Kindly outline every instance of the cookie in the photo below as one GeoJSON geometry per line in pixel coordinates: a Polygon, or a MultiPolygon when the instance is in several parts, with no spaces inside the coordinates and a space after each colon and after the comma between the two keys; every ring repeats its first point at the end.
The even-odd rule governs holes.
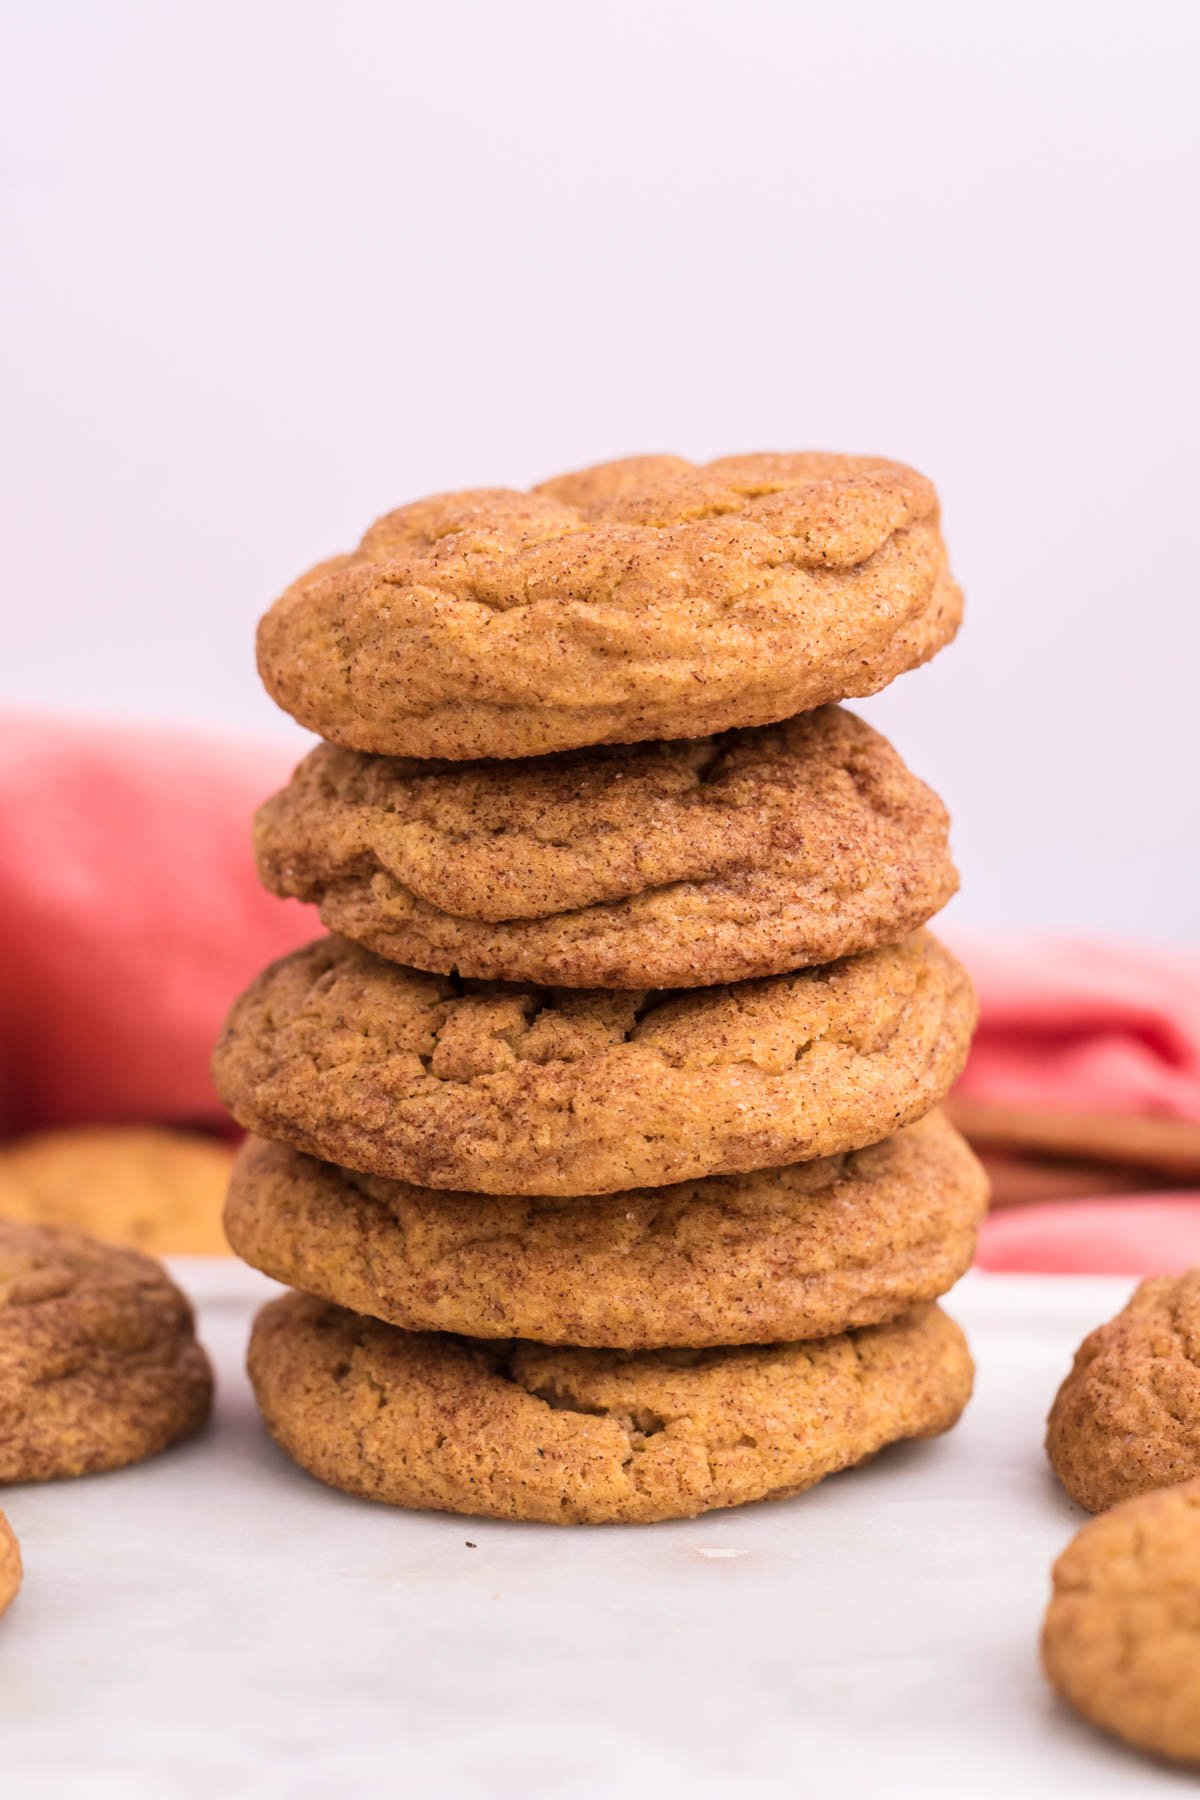
{"type": "Polygon", "coordinates": [[[576,987],[683,987],[739,981],[829,961],[895,941],[924,923],[956,890],[945,808],[906,768],[885,740],[852,714],[832,706],[771,726],[711,738],[577,752],[520,763],[436,764],[372,757],[323,744],[300,765],[290,785],[261,808],[255,834],[260,876],[272,892],[317,903],[326,926],[392,960],[438,973],[576,987]]]}
{"type": "Polygon", "coordinates": [[[588,469],[525,492],[493,488],[445,494],[402,507],[373,525],[355,552],[321,563],[278,600],[258,627],[258,668],[269,692],[295,719],[329,741],[362,751],[447,759],[519,758],[590,745],[685,737],[768,723],[840,698],[873,693],[950,641],[961,618],[961,594],[949,574],[933,487],[912,469],[882,459],[805,453],[737,456],[699,466],[671,456],[641,457],[588,469]]]}
{"type": "Polygon", "coordinates": [[[231,1148],[199,1134],[147,1127],[70,1127],[36,1134],[0,1147],[0,1219],[74,1227],[109,1242],[158,1254],[229,1254],[220,1219],[232,1158],[231,1148]]]}
{"type": "Polygon", "coordinates": [[[1180,1762],[1200,1762],[1200,1479],[1142,1494],[1087,1523],[1057,1560],[1042,1640],[1043,1664],[1051,1684],[1086,1720],[1137,1748],[1180,1762]]]}
{"type": "Polygon", "coordinates": [[[42,1481],[112,1470],[149,1457],[202,1428],[211,1407],[212,1381],[207,1359],[195,1339],[191,1306],[157,1263],[140,1253],[107,1245],[70,1230],[0,1221],[0,1482],[42,1481]]]}
{"type": "Polygon", "coordinates": [[[584,1199],[493,1197],[420,1188],[342,1170],[267,1140],[248,1138],[237,1160],[226,1209],[229,1238],[241,1259],[287,1285],[410,1330],[451,1332],[480,1338],[519,1337],[550,1344],[637,1349],[764,1343],[820,1337],[887,1320],[945,1292],[968,1268],[987,1198],[983,1173],[962,1138],[935,1113],[876,1147],[784,1168],[584,1199]]]}
{"type": "Polygon", "coordinates": [[[892,1323],[812,1343],[634,1354],[410,1333],[295,1293],[266,1306],[254,1324],[247,1366],[269,1430],[291,1457],[319,1479],[352,1493],[401,1506],[552,1523],[652,1522],[799,1492],[901,1439],[937,1435],[953,1425],[969,1397],[973,1369],[962,1333],[936,1306],[923,1307],[892,1323]]]}
{"type": "Polygon", "coordinates": [[[425,1186],[487,1193],[579,1196],[783,1165],[872,1144],[929,1111],[953,1083],[965,1058],[975,1014],[974,996],[964,971],[932,937],[921,932],[901,943],[834,964],[751,983],[673,993],[500,987],[417,973],[382,960],[340,938],[322,939],[266,969],[234,1006],[214,1053],[215,1084],[240,1124],[328,1162],[425,1186]]]}
{"type": "Polygon", "coordinates": [[[18,1543],[3,1513],[0,1513],[0,1615],[5,1611],[17,1594],[23,1578],[22,1562],[18,1543]]]}
{"type": "Polygon", "coordinates": [[[1157,1277],[1142,1282],[1123,1311],[1086,1337],[1054,1402],[1048,1421],[1047,1454],[1067,1493],[1089,1511],[1098,1512],[1142,1492],[1200,1476],[1200,1270],[1179,1278],[1157,1277]]]}

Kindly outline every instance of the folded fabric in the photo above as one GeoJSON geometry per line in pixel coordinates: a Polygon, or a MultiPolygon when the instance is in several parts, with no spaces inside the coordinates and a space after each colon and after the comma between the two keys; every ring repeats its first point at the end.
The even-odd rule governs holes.
{"type": "Polygon", "coordinates": [[[0,1133],[64,1123],[129,1120],[224,1123],[208,1074],[208,1051],[231,998],[265,962],[313,936],[317,921],[308,909],[281,903],[261,891],[255,879],[249,838],[251,811],[286,777],[297,756],[289,745],[214,740],[198,734],[11,715],[0,724],[0,1133]]]}
{"type": "Polygon", "coordinates": [[[965,1095],[1011,1105],[1158,1115],[1200,1120],[1200,955],[1184,950],[1032,934],[988,937],[949,933],[952,945],[969,966],[981,999],[981,1023],[959,1091],[965,1095]]]}
{"type": "MultiPolygon", "coordinates": [[[[133,1121],[228,1124],[207,1076],[210,1047],[232,998],[264,964],[320,932],[312,909],[265,895],[256,881],[250,845],[250,814],[286,778],[298,754],[290,743],[230,741],[193,733],[18,715],[0,720],[0,1134],[74,1122],[133,1121]]],[[[981,1025],[961,1089],[972,1097],[1011,1104],[1200,1118],[1200,956],[1163,949],[1034,936],[987,937],[950,934],[981,990],[981,1025]]],[[[986,1267],[1142,1271],[1200,1263],[1200,1199],[1148,1197],[1021,1207],[988,1220],[980,1259],[986,1267]]]]}
{"type": "Polygon", "coordinates": [[[979,1268],[996,1272],[1119,1274],[1180,1274],[1200,1264],[1200,1195],[1169,1195],[1154,1193],[1093,1200],[1073,1200],[1014,1207],[991,1213],[984,1222],[976,1260],[979,1268]]]}

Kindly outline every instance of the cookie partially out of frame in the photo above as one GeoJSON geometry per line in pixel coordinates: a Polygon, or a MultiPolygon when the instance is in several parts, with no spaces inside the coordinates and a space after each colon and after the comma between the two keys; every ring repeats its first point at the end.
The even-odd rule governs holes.
{"type": "Polygon", "coordinates": [[[443,494],[402,507],[374,525],[355,552],[328,560],[292,585],[258,627],[258,666],[268,691],[291,716],[329,741],[368,752],[455,759],[525,757],[587,745],[686,737],[775,721],[839,698],[873,693],[950,641],[961,617],[961,595],[949,573],[933,486],[914,470],[882,459],[818,453],[741,455],[698,466],[672,456],[640,457],[586,469],[525,492],[493,488],[443,494]]]}
{"type": "Polygon", "coordinates": [[[18,1542],[4,1514],[0,1512],[0,1614],[4,1613],[18,1592],[23,1578],[22,1562],[18,1542]]]}
{"type": "Polygon", "coordinates": [[[71,1230],[0,1221],[0,1482],[41,1481],[108,1471],[143,1460],[198,1431],[208,1418],[213,1380],[206,1357],[196,1340],[191,1306],[157,1262],[137,1252],[106,1245],[71,1230]]]}
{"type": "Polygon", "coordinates": [[[1200,1479],[1142,1494],[1088,1522],[1057,1560],[1042,1640],[1043,1665],[1053,1686],[1086,1720],[1141,1750],[1187,1764],[1200,1764],[1200,1479]]]}
{"type": "Polygon", "coordinates": [[[880,1144],[842,1156],[776,1169],[583,1199],[499,1197],[434,1190],[351,1173],[266,1140],[249,1138],[238,1155],[227,1204],[227,1230],[240,1258],[287,1285],[411,1330],[629,1349],[765,1343],[820,1337],[887,1320],[945,1292],[968,1268],[987,1197],[983,1173],[962,1138],[936,1113],[880,1144]]]}
{"type": "Polygon", "coordinates": [[[533,989],[458,981],[401,968],[338,938],[323,939],[271,965],[235,1004],[214,1053],[214,1077],[223,1098],[243,1127],[345,1167],[433,1187],[493,1193],[579,1196],[770,1167],[860,1148],[923,1116],[942,1098],[963,1066],[976,1011],[971,984],[961,967],[928,933],[831,965],[755,982],[679,993],[533,989]]]}
{"type": "Polygon", "coordinates": [[[321,1480],[351,1493],[400,1506],[554,1523],[653,1522],[798,1492],[903,1438],[937,1436],[955,1423],[970,1394],[973,1367],[962,1333],[936,1306],[922,1307],[892,1323],[812,1343],[635,1354],[413,1334],[295,1293],[268,1305],[256,1320],[249,1352],[249,1372],[269,1430],[292,1458],[321,1480]]]}
{"type": "Polygon", "coordinates": [[[1047,1429],[1047,1453],[1070,1497],[1094,1513],[1140,1493],[1200,1476],[1200,1270],[1179,1277],[1155,1277],[1141,1283],[1122,1312],[1085,1338],[1052,1406],[1047,1429]]]}
{"type": "Polygon", "coordinates": [[[878,734],[846,710],[828,706],[773,727],[624,748],[600,748],[517,763],[436,764],[368,756],[322,744],[301,763],[290,784],[259,811],[255,837],[260,875],[272,892],[318,903],[324,924],[392,960],[437,973],[578,987],[693,986],[738,981],[821,963],[896,941],[929,919],[956,890],[945,809],[878,734]]]}

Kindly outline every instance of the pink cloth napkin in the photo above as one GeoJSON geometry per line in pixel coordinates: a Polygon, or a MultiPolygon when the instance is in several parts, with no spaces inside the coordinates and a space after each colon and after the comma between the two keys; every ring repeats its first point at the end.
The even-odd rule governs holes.
{"type": "Polygon", "coordinates": [[[215,740],[196,734],[19,716],[0,722],[0,1134],[71,1122],[131,1120],[226,1124],[208,1075],[208,1053],[229,1001],[263,964],[316,934],[317,922],[307,908],[282,903],[258,889],[250,848],[250,814],[287,776],[296,756],[285,746],[215,740]]]}
{"type": "Polygon", "coordinates": [[[1182,950],[1039,935],[985,937],[949,934],[952,946],[969,966],[980,997],[981,1023],[959,1091],[977,1098],[1006,1103],[1087,1111],[1103,1110],[1200,1120],[1200,955],[1182,950]]]}
{"type": "MultiPolygon", "coordinates": [[[[1200,955],[1174,949],[1035,935],[983,937],[951,934],[952,945],[971,970],[980,996],[981,1022],[958,1092],[983,1100],[1016,1105],[1200,1120],[1200,955]]],[[[1111,1273],[1168,1273],[1200,1263],[1200,1195],[1151,1195],[1040,1203],[1001,1210],[986,1220],[977,1257],[980,1267],[999,1270],[1111,1273]]]]}
{"type": "Polygon", "coordinates": [[[1152,1194],[1045,1203],[1001,1209],[989,1215],[983,1227],[977,1258],[978,1266],[993,1271],[1051,1273],[1134,1274],[1179,1274],[1200,1264],[1200,1194],[1170,1195],[1152,1194]]]}
{"type": "MultiPolygon", "coordinates": [[[[250,814],[285,779],[296,756],[280,744],[221,741],[195,734],[13,715],[0,723],[0,1134],[83,1120],[144,1120],[228,1124],[208,1078],[208,1055],[229,1002],[261,966],[320,931],[312,910],[268,896],[257,886],[250,847],[250,814]]],[[[991,1100],[1200,1119],[1200,956],[1150,948],[1033,936],[963,937],[954,941],[981,990],[982,1018],[962,1091],[991,1100]]],[[[1151,1197],[1024,1206],[988,1219],[979,1261],[990,1268],[1146,1272],[1200,1263],[1200,1197],[1151,1197]]]]}

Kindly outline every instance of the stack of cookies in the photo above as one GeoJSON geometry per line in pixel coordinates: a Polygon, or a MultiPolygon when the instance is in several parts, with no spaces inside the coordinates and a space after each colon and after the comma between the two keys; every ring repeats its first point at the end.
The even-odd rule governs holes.
{"type": "Polygon", "coordinates": [[[969,1395],[972,1367],[961,1333],[934,1303],[968,1267],[986,1195],[978,1165],[936,1107],[962,1068],[975,1015],[968,977],[922,926],[956,888],[944,809],[877,734],[835,702],[875,691],[949,641],[961,616],[928,481],[890,461],[827,455],[761,455],[697,466],[666,456],[603,465],[532,490],[453,493],[402,508],[374,526],[355,553],[324,563],[279,599],[260,625],[259,670],[278,703],[325,739],[258,816],[256,853],[268,888],[316,904],[332,933],[267,969],[235,1005],[214,1056],[217,1086],[249,1136],[234,1170],[225,1223],[239,1255],[296,1290],[259,1315],[249,1371],[270,1430],[296,1461],[333,1486],[399,1505],[556,1522],[664,1519],[800,1490],[902,1438],[931,1436],[953,1425],[969,1395]]]}

